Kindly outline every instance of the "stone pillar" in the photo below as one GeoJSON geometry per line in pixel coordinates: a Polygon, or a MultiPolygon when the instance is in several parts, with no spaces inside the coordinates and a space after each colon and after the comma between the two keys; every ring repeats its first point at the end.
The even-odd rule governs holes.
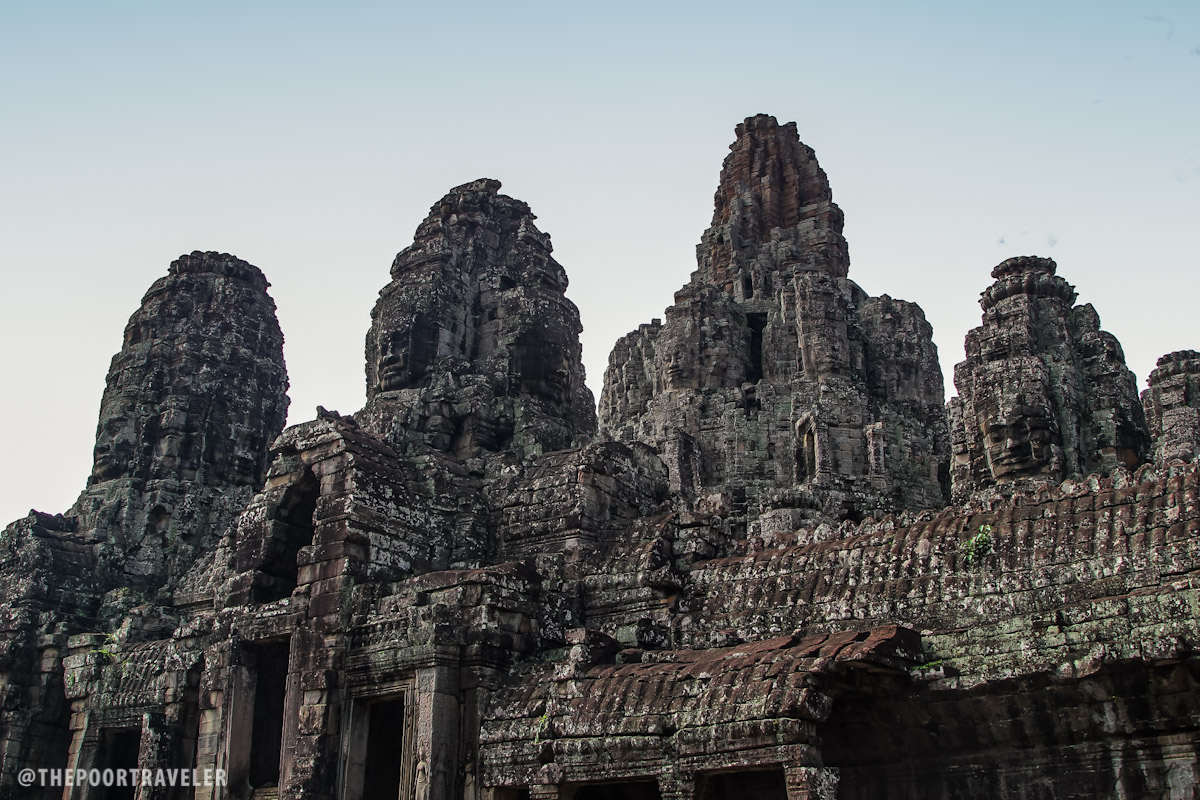
{"type": "Polygon", "coordinates": [[[318,769],[321,756],[320,746],[320,733],[325,731],[327,718],[326,693],[323,689],[313,690],[312,702],[306,701],[301,686],[300,675],[295,669],[295,664],[310,653],[297,654],[297,643],[302,641],[305,629],[294,632],[291,640],[289,655],[291,665],[286,681],[278,786],[289,789],[294,786],[299,789],[312,780],[312,776],[318,769]],[[301,713],[302,704],[306,713],[301,713]]]}
{"type": "Polygon", "coordinates": [[[836,800],[839,777],[837,768],[817,767],[785,767],[785,777],[788,800],[836,800]]]}
{"type": "Polygon", "coordinates": [[[249,794],[250,756],[252,743],[255,679],[250,669],[240,664],[230,664],[227,669],[222,695],[222,724],[223,732],[217,755],[217,768],[225,770],[228,787],[215,793],[216,797],[235,796],[239,793],[249,794]]]}
{"type": "Polygon", "coordinates": [[[531,785],[529,788],[530,800],[560,800],[560,787],[556,784],[550,784],[548,785],[531,785]]]}
{"type": "MultiPolygon", "coordinates": [[[[165,715],[161,713],[145,713],[143,719],[139,769],[172,769],[171,757],[178,731],[173,729],[168,723],[165,715]]],[[[177,793],[176,787],[154,785],[139,787],[139,800],[166,800],[177,793]]]]}
{"type": "MultiPolygon", "coordinates": [[[[204,669],[201,675],[198,695],[199,717],[196,746],[196,767],[203,775],[205,770],[226,769],[228,757],[225,726],[228,695],[225,690],[230,653],[227,643],[207,651],[204,663],[204,669]]],[[[208,785],[196,787],[193,800],[220,800],[228,795],[227,786],[208,785]]]]}
{"type": "Polygon", "coordinates": [[[460,712],[458,698],[459,689],[456,671],[445,667],[432,667],[418,671],[415,677],[415,690],[417,714],[415,800],[451,800],[458,796],[456,784],[461,771],[460,712]]]}
{"type": "MultiPolygon", "coordinates": [[[[68,764],[70,770],[88,770],[99,766],[98,758],[102,740],[101,732],[93,722],[90,710],[79,707],[85,704],[77,701],[74,705],[71,724],[73,735],[68,764]]],[[[103,796],[106,791],[105,787],[92,787],[85,781],[83,785],[75,785],[64,787],[63,800],[94,800],[103,796]]]]}
{"type": "MultiPolygon", "coordinates": [[[[202,776],[206,770],[216,770],[218,766],[218,757],[222,740],[222,716],[219,706],[201,709],[197,748],[196,767],[202,776]]],[[[225,795],[224,787],[219,787],[211,783],[195,787],[195,800],[214,800],[225,795]]]]}

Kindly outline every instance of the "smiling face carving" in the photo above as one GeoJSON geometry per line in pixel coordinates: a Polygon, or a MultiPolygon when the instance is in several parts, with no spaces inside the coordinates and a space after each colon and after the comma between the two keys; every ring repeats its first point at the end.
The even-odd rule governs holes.
{"type": "Polygon", "coordinates": [[[1058,477],[1063,469],[1058,427],[1049,409],[1030,402],[1023,396],[1018,396],[1016,403],[1005,413],[986,418],[982,425],[988,463],[994,480],[1001,483],[1021,477],[1043,474],[1058,477]]]}
{"type": "Polygon", "coordinates": [[[94,450],[94,461],[92,473],[92,481],[101,481],[124,477],[132,460],[137,437],[134,421],[129,415],[122,414],[105,419],[100,425],[94,450]]]}
{"type": "Polygon", "coordinates": [[[388,308],[372,330],[373,346],[375,358],[375,383],[374,390],[383,392],[420,386],[437,355],[440,326],[432,319],[430,314],[406,312],[403,308],[388,308]]]}

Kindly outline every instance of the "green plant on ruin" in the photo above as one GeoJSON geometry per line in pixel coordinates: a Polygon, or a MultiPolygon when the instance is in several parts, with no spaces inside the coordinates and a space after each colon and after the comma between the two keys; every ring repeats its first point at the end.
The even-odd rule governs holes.
{"type": "Polygon", "coordinates": [[[99,655],[105,664],[110,664],[119,665],[121,661],[121,657],[116,653],[114,647],[117,643],[117,639],[116,635],[112,633],[107,633],[105,639],[105,643],[100,646],[89,651],[90,653],[99,655]]]}
{"type": "Polygon", "coordinates": [[[544,712],[538,719],[534,740],[534,745],[540,744],[542,734],[549,731],[550,721],[549,709],[547,708],[544,712]]]}
{"type": "Polygon", "coordinates": [[[992,526],[988,524],[980,524],[978,532],[963,542],[961,549],[964,561],[968,567],[976,566],[987,556],[994,552],[994,541],[992,535],[992,526]]]}

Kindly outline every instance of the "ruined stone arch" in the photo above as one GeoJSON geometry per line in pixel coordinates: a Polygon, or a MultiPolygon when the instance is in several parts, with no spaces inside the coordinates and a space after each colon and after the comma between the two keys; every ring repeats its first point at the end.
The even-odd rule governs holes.
{"type": "Polygon", "coordinates": [[[278,504],[270,510],[271,519],[261,571],[263,577],[257,582],[254,599],[260,602],[271,602],[289,596],[296,587],[298,575],[298,556],[301,549],[312,544],[315,531],[315,513],[321,485],[310,467],[305,467],[298,479],[285,490],[278,504]]]}

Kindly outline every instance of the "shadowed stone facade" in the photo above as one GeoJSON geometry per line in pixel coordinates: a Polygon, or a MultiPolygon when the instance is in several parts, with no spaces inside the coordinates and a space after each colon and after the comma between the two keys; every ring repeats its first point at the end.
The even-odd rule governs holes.
{"type": "Polygon", "coordinates": [[[1200,764],[1200,433],[1196,412],[1200,353],[1182,350],[1161,359],[1140,404],[1118,345],[1045,258],[1010,259],[995,269],[947,410],[931,330],[917,305],[864,292],[848,279],[848,250],[826,176],[791,125],[760,115],[738,126],[693,275],[665,316],[616,343],[596,418],[580,359],[580,315],[566,296],[567,279],[528,208],[485,178],[450,190],[399,255],[372,314],[366,342],[367,406],[353,415],[327,411],[281,432],[287,400],[279,329],[261,272],[231,256],[200,252],[176,261],[133,316],[104,391],[93,478],[66,515],[29,514],[0,537],[0,797],[244,800],[508,800],[1110,798],[1196,799],[1200,764]],[[21,768],[211,770],[224,784],[137,788],[17,786],[21,768]]]}
{"type": "Polygon", "coordinates": [[[358,417],[406,449],[416,442],[466,458],[503,450],[532,455],[568,447],[595,431],[594,400],[584,381],[579,336],[582,329],[575,305],[565,298],[566,272],[551,256],[550,237],[537,229],[528,205],[498,193],[499,181],[483,179],[456,188],[435,205],[417,231],[414,244],[397,255],[391,269],[392,282],[384,288],[372,314],[366,349],[368,405],[358,417]]]}

